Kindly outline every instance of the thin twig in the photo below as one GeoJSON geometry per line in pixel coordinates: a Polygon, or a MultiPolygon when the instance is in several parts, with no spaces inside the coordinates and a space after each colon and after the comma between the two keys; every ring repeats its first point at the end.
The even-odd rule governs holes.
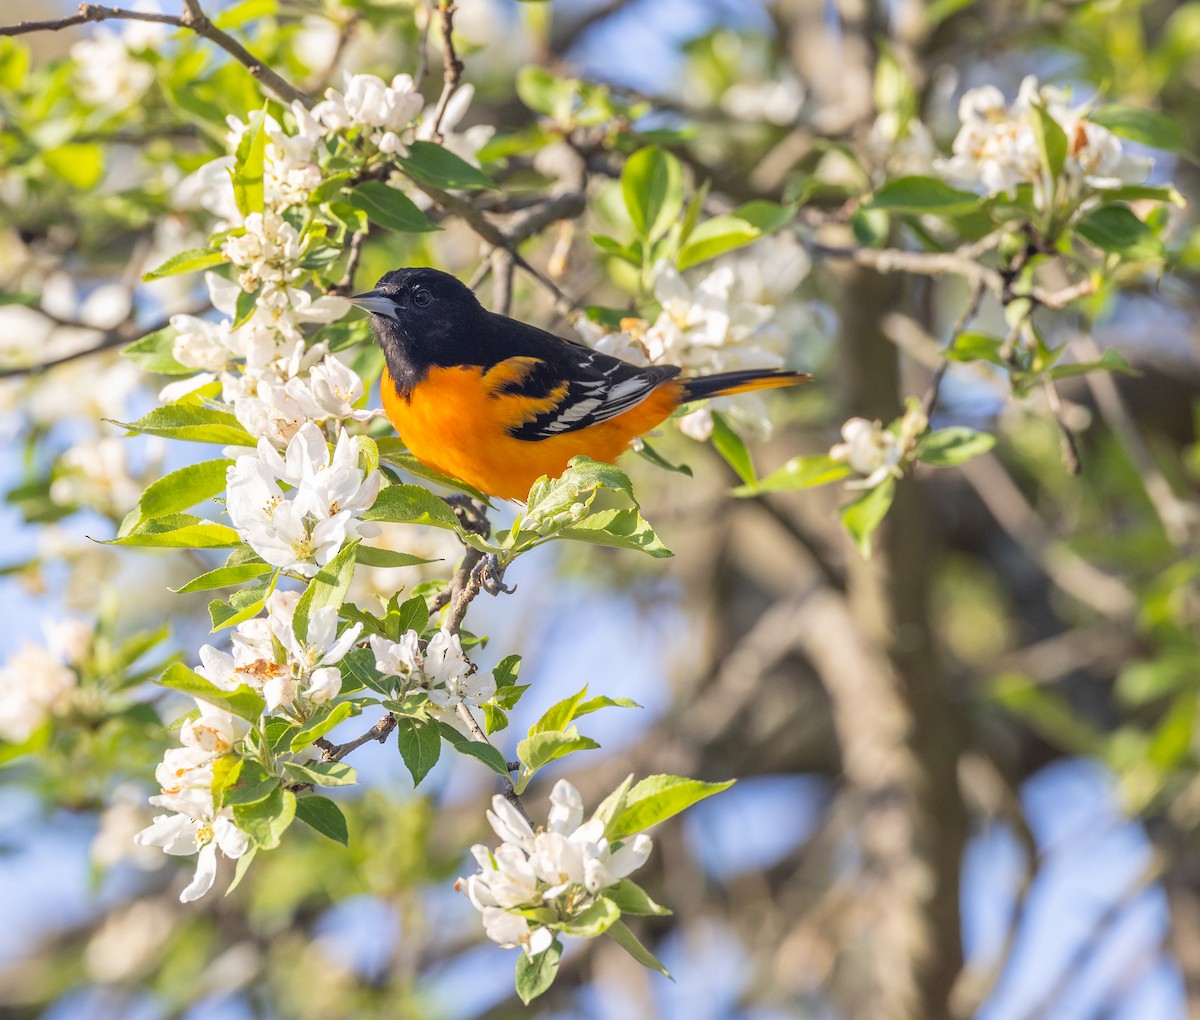
{"type": "Polygon", "coordinates": [[[433,17],[433,0],[426,0],[425,8],[426,14],[421,28],[418,46],[418,66],[414,79],[414,88],[419,90],[429,72],[428,45],[429,30],[433,17]]]}
{"type": "Polygon", "coordinates": [[[1044,385],[1048,405],[1059,429],[1061,441],[1060,450],[1063,463],[1071,475],[1078,475],[1081,471],[1081,457],[1075,436],[1066,421],[1061,399],[1053,380],[1046,377],[1044,385]]]}
{"type": "Polygon", "coordinates": [[[351,294],[354,288],[354,280],[366,238],[366,231],[352,233],[348,249],[348,257],[345,271],[340,281],[328,289],[327,294],[343,296],[351,294]]]}
{"type": "Polygon", "coordinates": [[[452,39],[453,27],[453,18],[457,8],[452,0],[439,0],[438,9],[441,16],[441,30],[443,53],[443,87],[432,118],[430,133],[430,139],[440,144],[443,139],[441,132],[441,122],[450,101],[459,86],[464,65],[456,53],[452,39]]]}
{"type": "Polygon", "coordinates": [[[935,370],[923,402],[926,419],[933,415],[937,403],[941,384],[949,365],[950,359],[948,354],[961,334],[978,313],[986,290],[981,281],[976,281],[973,285],[971,298],[952,327],[946,342],[940,362],[935,370]]]}
{"type": "MultiPolygon", "coordinates": [[[[130,320],[106,332],[98,343],[90,347],[41,362],[26,366],[0,368],[0,379],[36,374],[76,360],[91,356],[113,348],[125,345],[166,328],[170,324],[169,319],[164,319],[143,330],[136,329],[134,323],[130,320]]],[[[59,325],[73,328],[94,329],[84,323],[66,321],[37,309],[59,325]]],[[[207,306],[190,310],[184,314],[197,315],[206,310],[207,306]]]]}
{"type": "Polygon", "coordinates": [[[513,260],[511,255],[506,249],[494,249],[490,259],[493,269],[493,311],[503,315],[508,315],[511,310],[513,287],[513,260]]]}
{"type": "Polygon", "coordinates": [[[335,745],[325,737],[318,738],[314,743],[322,750],[321,762],[334,762],[342,760],[348,754],[364,744],[374,741],[382,744],[386,742],[388,736],[397,725],[397,718],[390,713],[383,717],[367,731],[358,737],[344,743],[335,745]]]}
{"type": "Polygon", "coordinates": [[[76,14],[58,19],[39,21],[23,21],[14,25],[0,26],[0,36],[13,36],[40,31],[55,31],[86,23],[110,20],[131,20],[164,24],[192,31],[223,49],[246,68],[269,91],[285,104],[298,101],[307,106],[313,105],[308,95],[285,80],[276,72],[252,54],[234,38],[214,25],[201,9],[197,0],[184,0],[183,12],[180,16],[130,10],[91,3],[81,3],[76,14]]]}

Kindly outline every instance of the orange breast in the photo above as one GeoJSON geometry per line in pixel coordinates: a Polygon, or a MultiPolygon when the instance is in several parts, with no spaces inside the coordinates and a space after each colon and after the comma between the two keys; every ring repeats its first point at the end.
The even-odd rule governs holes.
{"type": "Polygon", "coordinates": [[[654,390],[644,402],[607,421],[538,441],[515,440],[507,432],[556,406],[566,388],[541,399],[497,392],[505,383],[522,378],[529,359],[512,358],[486,371],[478,366],[434,368],[406,399],[398,394],[385,368],[380,387],[386,414],[412,454],[428,466],[464,481],[490,495],[522,501],[538,476],[560,476],[573,456],[584,455],[599,461],[613,462],[627,448],[630,441],[660,423],[680,404],[681,385],[670,379],[654,390]]]}

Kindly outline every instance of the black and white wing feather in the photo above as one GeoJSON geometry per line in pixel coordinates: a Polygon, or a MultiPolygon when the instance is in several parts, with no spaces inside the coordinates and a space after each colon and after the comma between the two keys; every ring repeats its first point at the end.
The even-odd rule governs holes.
{"type": "Polygon", "coordinates": [[[610,419],[640,404],[659,385],[678,374],[680,369],[674,366],[639,367],[581,345],[560,339],[557,348],[543,356],[538,365],[523,379],[506,387],[507,392],[543,398],[555,392],[563,392],[553,407],[509,432],[515,439],[535,441],[582,429],[610,419]]]}

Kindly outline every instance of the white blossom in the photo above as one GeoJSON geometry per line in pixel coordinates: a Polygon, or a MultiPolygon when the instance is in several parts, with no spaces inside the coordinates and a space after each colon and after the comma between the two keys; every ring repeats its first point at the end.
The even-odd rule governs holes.
{"type": "Polygon", "coordinates": [[[845,483],[848,489],[871,489],[890,477],[898,478],[902,476],[905,462],[916,440],[928,427],[928,419],[918,403],[912,403],[895,429],[885,427],[878,421],[873,422],[860,418],[850,418],[841,428],[843,441],[830,449],[829,455],[831,459],[845,463],[857,474],[864,477],[845,483]]]}
{"type": "Polygon", "coordinates": [[[550,906],[566,921],[595,902],[595,897],[642,866],[652,850],[652,840],[644,834],[633,836],[614,848],[605,835],[605,821],[595,817],[585,822],[583,802],[577,788],[561,779],[552,790],[547,828],[536,831],[504,796],[495,796],[487,818],[502,844],[493,851],[479,843],[470,849],[479,871],[455,884],[481,913],[487,936],[505,947],[522,947],[531,958],[542,952],[554,942],[553,931],[513,911],[550,906]]]}
{"type": "Polygon", "coordinates": [[[78,682],[77,674],[67,666],[60,657],[40,645],[25,643],[0,668],[0,737],[11,743],[24,743],[49,717],[65,715],[73,705],[78,682]]]}
{"type": "Polygon", "coordinates": [[[356,517],[374,502],[381,480],[377,470],[364,474],[359,466],[358,443],[343,431],[332,459],[324,438],[317,426],[309,421],[295,432],[282,456],[264,439],[260,440],[256,453],[240,455],[228,472],[226,505],[231,521],[260,556],[273,565],[311,577],[330,560],[348,539],[374,532],[356,517]],[[279,486],[280,480],[294,487],[285,493],[279,486]]]}
{"type": "Polygon", "coordinates": [[[403,677],[413,685],[426,691],[435,717],[455,725],[461,724],[455,712],[460,704],[478,708],[496,694],[495,678],[491,673],[477,671],[464,655],[459,637],[443,630],[432,636],[422,654],[417,633],[410,630],[396,642],[376,636],[370,640],[376,656],[376,666],[383,674],[403,677]]]}
{"type": "Polygon", "coordinates": [[[395,153],[403,151],[401,135],[410,129],[413,121],[424,103],[409,74],[400,74],[394,77],[390,85],[377,76],[367,74],[359,75],[345,74],[343,93],[331,88],[326,90],[325,98],[311,109],[311,119],[328,136],[351,130],[361,130],[382,152],[395,153]]]}
{"type": "Polygon", "coordinates": [[[1043,164],[1035,126],[1039,106],[1064,130],[1068,144],[1064,171],[1068,182],[1077,193],[1084,184],[1098,190],[1144,181],[1153,161],[1125,154],[1122,143],[1105,128],[1087,119],[1087,107],[1070,107],[1064,91],[1039,84],[1035,76],[1024,78],[1017,97],[1010,106],[999,89],[990,85],[968,90],[959,102],[960,129],[953,144],[951,159],[934,161],[935,169],[950,181],[979,188],[989,194],[1012,194],[1020,183],[1033,183],[1039,204],[1044,205],[1047,199],[1044,179],[1047,171],[1043,164]]]}

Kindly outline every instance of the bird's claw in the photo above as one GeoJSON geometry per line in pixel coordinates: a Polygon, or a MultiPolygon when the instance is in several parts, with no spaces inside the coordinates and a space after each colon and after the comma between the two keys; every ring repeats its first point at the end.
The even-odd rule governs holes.
{"type": "Polygon", "coordinates": [[[505,567],[500,564],[499,557],[495,554],[489,553],[482,558],[475,569],[476,577],[482,589],[492,596],[497,596],[501,594],[510,594],[516,591],[516,585],[510,587],[504,584],[503,579],[505,567]]]}

